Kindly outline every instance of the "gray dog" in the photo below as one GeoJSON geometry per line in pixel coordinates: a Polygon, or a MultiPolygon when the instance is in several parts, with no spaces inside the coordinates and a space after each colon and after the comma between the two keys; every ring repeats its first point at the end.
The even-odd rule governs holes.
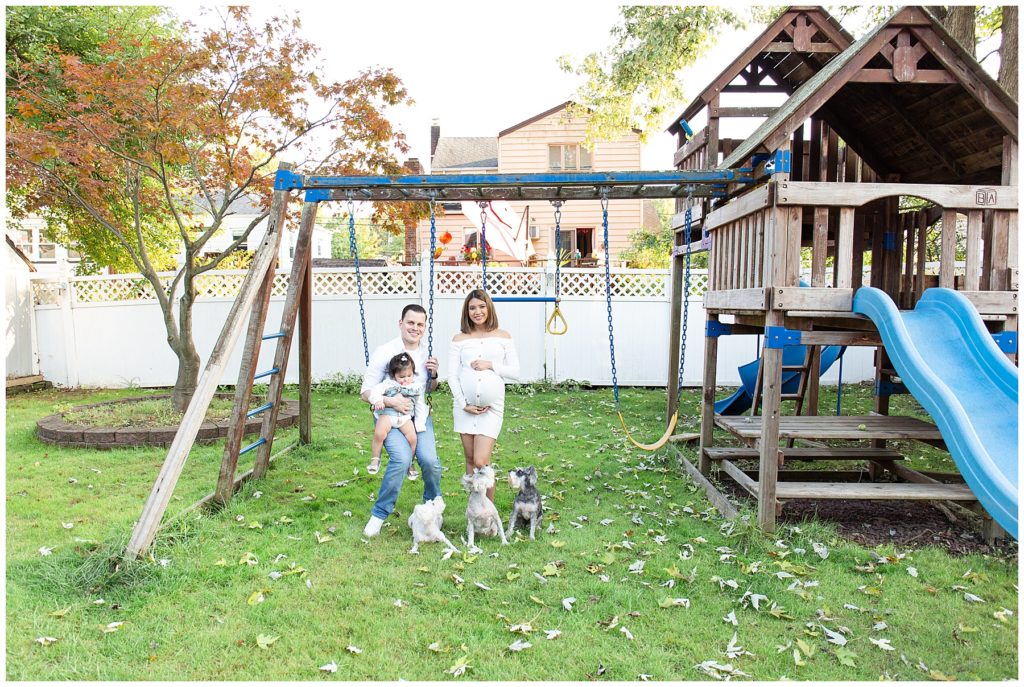
{"type": "Polygon", "coordinates": [[[517,524],[525,525],[528,521],[531,541],[535,539],[535,532],[543,514],[543,509],[541,497],[536,487],[537,479],[536,468],[531,466],[526,468],[518,468],[508,472],[508,481],[513,490],[517,492],[513,504],[506,535],[511,538],[517,524]]]}

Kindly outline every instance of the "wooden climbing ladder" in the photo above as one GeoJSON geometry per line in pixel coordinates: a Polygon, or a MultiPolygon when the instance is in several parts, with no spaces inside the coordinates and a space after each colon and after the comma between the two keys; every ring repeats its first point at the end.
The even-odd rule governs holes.
{"type": "MultiPolygon", "coordinates": [[[[152,543],[225,368],[244,326],[248,323],[231,419],[216,490],[196,505],[214,502],[223,506],[246,480],[263,476],[269,465],[289,354],[297,320],[300,328],[300,444],[310,441],[310,395],[311,269],[310,250],[316,203],[305,203],[289,284],[279,328],[272,333],[264,333],[283,227],[287,212],[288,190],[279,189],[274,192],[266,232],[197,385],[195,391],[126,548],[126,555],[133,558],[142,555],[152,543]],[[261,346],[264,340],[277,340],[273,366],[265,372],[255,372],[261,346]],[[250,411],[249,406],[254,380],[270,377],[266,402],[250,411]],[[245,447],[241,448],[247,418],[263,415],[259,439],[245,447]],[[238,457],[250,451],[257,451],[253,469],[236,478],[238,457]]],[[[282,162],[280,169],[290,171],[291,165],[282,162]]]]}

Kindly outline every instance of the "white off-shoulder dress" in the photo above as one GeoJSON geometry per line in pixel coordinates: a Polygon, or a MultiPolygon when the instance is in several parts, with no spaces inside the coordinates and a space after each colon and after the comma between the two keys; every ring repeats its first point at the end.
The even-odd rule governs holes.
{"type": "Polygon", "coordinates": [[[478,434],[497,439],[502,427],[505,391],[504,382],[518,380],[520,369],[516,348],[511,338],[499,336],[487,336],[482,338],[471,337],[452,342],[448,366],[448,380],[453,396],[453,415],[455,432],[462,434],[478,434]],[[476,371],[471,366],[472,361],[481,359],[492,362],[493,369],[476,371]],[[467,404],[490,407],[488,411],[478,415],[465,412],[464,408],[467,404]]]}

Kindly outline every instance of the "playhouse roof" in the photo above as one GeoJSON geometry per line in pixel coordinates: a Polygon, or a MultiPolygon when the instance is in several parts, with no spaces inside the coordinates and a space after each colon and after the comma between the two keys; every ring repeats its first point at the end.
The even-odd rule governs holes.
{"type": "Polygon", "coordinates": [[[830,13],[820,6],[792,6],[785,9],[753,42],[704,89],[670,125],[667,130],[674,135],[679,133],[681,120],[690,120],[718,93],[729,90],[729,85],[742,75],[753,79],[763,72],[777,85],[787,92],[794,91],[833,58],[851,45],[855,40],[830,13]]]}
{"type": "Polygon", "coordinates": [[[1017,137],[1017,104],[943,28],[935,16],[921,7],[904,7],[828,63],[802,86],[722,162],[722,169],[738,166],[756,152],[774,150],[786,142],[795,128],[816,112],[878,173],[900,175],[901,181],[925,183],[1000,183],[1003,136],[1017,137]]]}

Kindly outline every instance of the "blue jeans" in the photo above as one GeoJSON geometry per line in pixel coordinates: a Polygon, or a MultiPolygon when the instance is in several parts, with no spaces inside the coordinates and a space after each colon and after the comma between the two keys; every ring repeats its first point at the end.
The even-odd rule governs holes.
{"type": "MultiPolygon", "coordinates": [[[[375,504],[372,510],[372,515],[385,520],[393,511],[403,482],[413,457],[409,442],[398,428],[392,428],[385,439],[384,446],[388,453],[389,458],[375,504]]],[[[440,488],[441,466],[437,453],[432,418],[428,417],[425,431],[417,433],[417,443],[416,456],[420,469],[424,486],[423,502],[429,501],[441,494],[440,488]]]]}

